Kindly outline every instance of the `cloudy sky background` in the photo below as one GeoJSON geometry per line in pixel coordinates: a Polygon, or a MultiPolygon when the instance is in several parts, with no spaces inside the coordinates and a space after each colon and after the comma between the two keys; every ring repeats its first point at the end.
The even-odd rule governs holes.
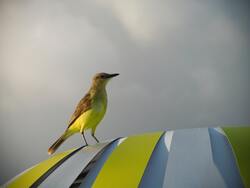
{"type": "MultiPolygon", "coordinates": [[[[109,104],[106,116],[97,130],[97,137],[103,140],[139,133],[160,130],[199,127],[231,125],[237,126],[250,124],[250,51],[250,2],[242,0],[213,0],[209,1],[201,0],[128,0],[124,1],[110,0],[75,0],[71,1],[63,0],[0,0],[0,7],[0,122],[1,126],[0,135],[0,184],[29,167],[47,158],[47,149],[64,130],[67,122],[77,103],[87,90],[90,84],[91,77],[97,72],[104,71],[109,73],[118,72],[122,74],[110,82],[108,86],[109,104]]],[[[82,139],[80,135],[74,135],[58,151],[82,145],[82,139]]],[[[88,135],[88,139],[94,143],[88,135]]]]}

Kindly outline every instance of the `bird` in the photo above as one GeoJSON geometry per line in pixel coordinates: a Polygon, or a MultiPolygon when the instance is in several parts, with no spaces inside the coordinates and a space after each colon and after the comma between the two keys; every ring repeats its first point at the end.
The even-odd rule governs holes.
{"type": "Polygon", "coordinates": [[[85,95],[79,102],[77,106],[68,123],[68,126],[63,134],[49,147],[48,152],[49,155],[53,154],[64,141],[76,133],[81,133],[85,144],[84,146],[88,146],[88,144],[84,134],[85,130],[91,129],[91,135],[98,144],[100,142],[95,135],[95,132],[97,127],[103,118],[106,112],[108,100],[107,97],[106,86],[110,79],[119,75],[118,73],[110,74],[102,72],[103,73],[98,73],[93,76],[91,87],[85,95]]]}

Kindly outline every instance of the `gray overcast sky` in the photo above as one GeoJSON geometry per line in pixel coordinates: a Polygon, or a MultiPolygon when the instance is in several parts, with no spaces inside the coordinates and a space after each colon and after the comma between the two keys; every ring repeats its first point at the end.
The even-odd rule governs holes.
{"type": "MultiPolygon", "coordinates": [[[[112,0],[0,0],[0,82],[1,86],[0,101],[0,122],[1,126],[0,137],[0,184],[27,168],[47,158],[47,149],[64,130],[67,122],[77,103],[87,90],[90,84],[91,77],[97,72],[104,71],[109,73],[118,72],[122,74],[110,82],[108,86],[109,104],[106,116],[97,130],[97,136],[102,140],[133,134],[159,130],[199,127],[230,125],[236,126],[250,124],[250,39],[250,1],[236,0],[128,0],[124,1],[112,0]]],[[[82,139],[80,135],[74,135],[58,151],[82,145],[82,139]]]]}

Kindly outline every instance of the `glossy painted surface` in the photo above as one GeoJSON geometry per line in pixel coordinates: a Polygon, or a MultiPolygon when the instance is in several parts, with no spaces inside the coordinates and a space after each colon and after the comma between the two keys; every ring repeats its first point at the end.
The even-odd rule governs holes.
{"type": "Polygon", "coordinates": [[[118,139],[108,146],[95,163],[88,173],[86,177],[85,177],[81,180],[79,188],[91,188],[95,180],[103,166],[110,155],[116,147],[120,145],[123,141],[127,139],[128,138],[120,138],[122,139],[118,139]]]}
{"type": "Polygon", "coordinates": [[[239,188],[243,188],[244,187],[242,179],[239,172],[236,159],[231,146],[226,136],[221,128],[208,128],[210,139],[212,154],[212,159],[225,183],[226,187],[231,188],[235,188],[235,187],[239,188]]]}
{"type": "Polygon", "coordinates": [[[44,188],[53,187],[68,188],[74,181],[78,175],[86,166],[97,153],[108,144],[106,143],[101,143],[103,144],[99,144],[92,146],[85,147],[83,148],[71,157],[61,165],[50,175],[43,181],[39,187],[44,188]]]}
{"type": "Polygon", "coordinates": [[[155,148],[148,163],[139,187],[142,188],[159,188],[163,187],[163,185],[165,174],[168,158],[171,145],[172,136],[174,131],[167,131],[160,139],[155,147],[155,148]]]}
{"type": "Polygon", "coordinates": [[[151,133],[129,137],[116,148],[111,154],[104,165],[102,169],[98,175],[93,185],[93,188],[108,188],[112,187],[127,188],[136,188],[138,187],[147,165],[147,164],[154,149],[163,132],[158,132],[156,133],[151,133]]]}
{"type": "Polygon", "coordinates": [[[46,160],[40,163],[32,168],[26,172],[22,174],[12,181],[11,181],[9,185],[7,185],[7,188],[24,188],[29,187],[38,179],[51,168],[55,165],[61,160],[68,155],[76,150],[77,149],[72,149],[65,152],[57,154],[46,160]]]}
{"type": "Polygon", "coordinates": [[[219,134],[213,134],[215,130],[212,129],[212,137],[210,137],[209,133],[207,128],[197,128],[195,129],[188,129],[178,130],[174,131],[166,168],[165,177],[163,187],[170,188],[177,188],[181,187],[190,188],[206,188],[217,187],[222,188],[237,187],[242,187],[242,185],[237,168],[235,168],[235,160],[229,147],[224,147],[229,145],[224,139],[223,141],[224,135],[219,134]],[[226,161],[227,166],[225,166],[223,161],[226,161]],[[217,162],[218,159],[222,161],[217,162]],[[216,145],[214,148],[214,144],[216,145]],[[220,151],[219,153],[216,151],[220,151]]]}
{"type": "Polygon", "coordinates": [[[208,188],[212,187],[229,188],[242,188],[244,179],[245,187],[249,187],[249,163],[250,139],[249,135],[250,128],[205,128],[185,129],[172,131],[149,133],[121,138],[116,139],[111,142],[103,143],[87,147],[70,150],[52,157],[25,171],[11,180],[7,187],[45,187],[62,188],[66,187],[103,188],[117,187],[121,188],[125,187],[134,188],[162,188],[160,187],[175,188],[183,187],[190,188],[208,188]]]}
{"type": "Polygon", "coordinates": [[[235,155],[237,159],[238,164],[240,171],[242,177],[245,185],[245,187],[250,188],[250,127],[225,127],[223,129],[234,151],[235,155]]]}

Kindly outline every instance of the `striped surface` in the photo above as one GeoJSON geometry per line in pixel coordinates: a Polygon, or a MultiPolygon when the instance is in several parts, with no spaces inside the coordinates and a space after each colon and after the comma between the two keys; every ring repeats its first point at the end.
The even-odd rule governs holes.
{"type": "Polygon", "coordinates": [[[212,156],[213,162],[216,167],[217,168],[221,178],[223,179],[225,186],[226,187],[230,187],[235,188],[235,187],[239,188],[244,187],[243,184],[235,158],[233,151],[228,141],[226,136],[223,131],[219,128],[209,128],[209,133],[211,145],[212,156]]]}
{"type": "Polygon", "coordinates": [[[161,137],[154,150],[149,161],[146,169],[140,183],[140,188],[144,188],[161,187],[163,186],[164,177],[169,155],[171,143],[172,141],[173,131],[168,131],[161,137]]]}
{"type": "Polygon", "coordinates": [[[29,170],[25,173],[17,177],[6,187],[11,188],[23,188],[32,186],[32,184],[36,181],[45,173],[51,168],[54,166],[61,160],[75,151],[75,149],[74,149],[56,155],[41,163],[35,166],[29,170]]]}
{"type": "Polygon", "coordinates": [[[233,148],[239,167],[241,175],[246,186],[250,188],[250,128],[248,127],[244,127],[236,128],[233,127],[229,128],[223,128],[224,132],[225,132],[227,137],[233,148]]]}
{"type": "Polygon", "coordinates": [[[71,150],[55,155],[47,160],[42,162],[26,171],[7,183],[7,187],[15,188],[36,187],[61,187],[100,188],[127,187],[141,187],[139,188],[162,187],[174,188],[183,187],[191,188],[208,187],[235,187],[239,188],[244,187],[249,187],[249,151],[250,127],[242,129],[234,128],[219,129],[221,128],[205,128],[187,129],[172,131],[150,133],[123,138],[108,142],[75,150],[71,150]]]}
{"type": "MultiPolygon", "coordinates": [[[[109,145],[101,155],[95,159],[92,160],[92,163],[89,164],[92,166],[88,167],[91,169],[85,168],[79,176],[75,181],[79,181],[75,183],[78,183],[80,186],[80,188],[87,188],[91,187],[99,173],[103,166],[106,161],[115,148],[119,146],[126,138],[121,138],[123,139],[118,139],[113,142],[110,144],[109,145]],[[82,173],[85,173],[85,171],[90,171],[86,174],[85,178],[82,173]]],[[[71,187],[75,187],[73,183],[71,187]]]]}
{"type": "Polygon", "coordinates": [[[41,183],[39,187],[43,188],[54,187],[67,188],[72,184],[74,179],[75,179],[91,160],[94,156],[98,154],[107,144],[107,143],[103,144],[98,144],[94,146],[91,146],[83,148],[57,168],[50,176],[41,183]],[[78,162],[76,164],[75,160],[76,161],[78,162]],[[63,181],[60,180],[64,179],[63,180],[63,181]]]}
{"type": "Polygon", "coordinates": [[[139,184],[142,176],[155,146],[163,132],[158,132],[156,133],[147,134],[136,136],[132,136],[128,138],[115,150],[113,152],[108,159],[97,177],[92,187],[95,188],[108,188],[112,187],[127,188],[136,188],[139,184]]]}

